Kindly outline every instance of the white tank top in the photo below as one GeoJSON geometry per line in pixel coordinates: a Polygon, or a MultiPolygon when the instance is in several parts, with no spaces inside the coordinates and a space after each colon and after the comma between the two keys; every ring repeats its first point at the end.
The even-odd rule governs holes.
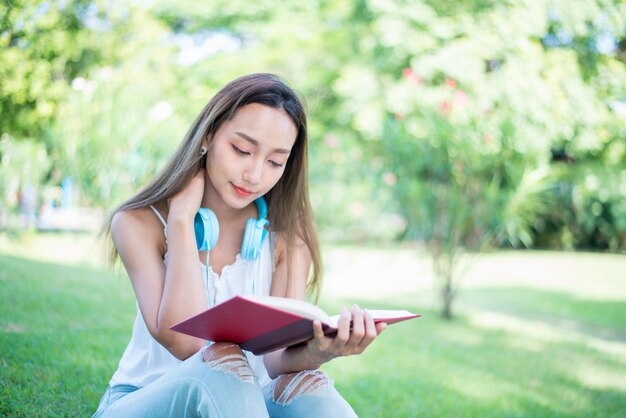
{"type": "MultiPolygon", "coordinates": [[[[255,260],[246,260],[238,254],[234,263],[223,268],[221,276],[215,273],[210,266],[199,264],[210,307],[214,305],[237,295],[255,294],[260,295],[269,295],[274,267],[274,234],[270,233],[263,243],[259,257],[255,260]]],[[[109,383],[112,386],[120,384],[129,384],[139,387],[143,387],[155,380],[182,362],[155,340],[149,332],[137,303],[137,313],[130,341],[123,354],[117,370],[113,375],[109,383]]],[[[262,356],[256,356],[249,352],[244,351],[257,378],[262,387],[271,380],[264,366],[262,356]]],[[[167,237],[167,227],[166,223],[158,211],[152,205],[151,208],[163,223],[165,236],[167,237]]],[[[164,263],[167,264],[167,253],[164,258],[164,263]]]]}

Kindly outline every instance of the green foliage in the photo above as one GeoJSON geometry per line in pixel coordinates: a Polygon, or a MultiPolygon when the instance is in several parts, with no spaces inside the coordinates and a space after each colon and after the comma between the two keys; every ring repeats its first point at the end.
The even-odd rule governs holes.
{"type": "Polygon", "coordinates": [[[537,224],[540,229],[538,245],[544,247],[569,249],[580,248],[618,251],[626,246],[626,188],[624,184],[626,177],[626,170],[599,163],[583,163],[571,165],[562,165],[553,167],[553,177],[557,185],[554,197],[555,201],[553,207],[558,207],[559,211],[553,211],[539,218],[537,224]]]}
{"type": "Polygon", "coordinates": [[[532,246],[534,240],[535,230],[539,219],[550,215],[554,206],[553,192],[555,187],[545,166],[538,169],[526,171],[522,176],[519,184],[508,191],[510,195],[505,198],[506,204],[502,211],[498,229],[497,239],[501,242],[507,242],[516,247],[521,245],[528,248],[532,246]]]}
{"type": "MultiPolygon", "coordinates": [[[[395,175],[391,190],[398,211],[407,222],[406,237],[425,241],[430,249],[439,279],[446,317],[456,293],[464,250],[478,251],[488,244],[532,246],[545,217],[552,216],[557,182],[548,166],[557,149],[574,158],[602,154],[609,143],[619,151],[623,140],[623,118],[616,113],[613,106],[624,87],[596,80],[597,71],[622,78],[623,64],[598,49],[592,50],[599,58],[593,62],[594,74],[581,64],[589,62],[582,50],[571,44],[548,45],[546,39],[554,34],[555,16],[567,16],[569,26],[584,22],[588,18],[595,22],[576,32],[577,37],[595,43],[601,31],[611,31],[612,25],[602,25],[597,6],[589,6],[589,14],[571,13],[564,5],[531,1],[496,6],[485,3],[448,3],[445,8],[423,4],[406,12],[402,1],[372,1],[374,35],[380,36],[382,47],[373,63],[385,58],[399,65],[376,72],[376,65],[347,67],[350,71],[340,81],[338,92],[354,129],[373,142],[368,151],[385,157],[384,169],[395,175]]],[[[599,202],[590,202],[596,213],[581,208],[576,213],[576,223],[595,225],[584,229],[596,235],[596,218],[600,215],[599,202]]],[[[603,216],[611,226],[603,229],[615,237],[613,248],[617,248],[617,224],[622,215],[603,216]]],[[[610,208],[621,208],[626,198],[619,192],[610,208]]]]}
{"type": "Polygon", "coordinates": [[[60,2],[43,2],[28,0],[10,0],[0,5],[1,26],[0,39],[0,111],[0,134],[6,133],[17,138],[34,138],[39,141],[44,131],[56,117],[57,106],[64,98],[73,79],[98,63],[114,60],[116,49],[108,49],[119,33],[112,31],[123,12],[119,4],[101,1],[75,0],[60,2]]]}
{"type": "Polygon", "coordinates": [[[193,94],[186,98],[170,94],[185,74],[170,70],[169,62],[176,60],[175,49],[165,44],[154,44],[153,40],[165,37],[168,33],[156,22],[139,19],[137,23],[143,23],[142,35],[134,38],[132,46],[125,46],[137,54],[131,60],[114,67],[104,67],[85,78],[76,78],[73,83],[73,90],[59,108],[57,119],[48,140],[48,146],[55,153],[51,155],[61,171],[79,180],[86,204],[101,207],[110,207],[125,198],[145,184],[165,163],[179,143],[200,107],[191,101],[193,94]]]}
{"type": "MultiPolygon", "coordinates": [[[[624,2],[605,0],[567,2],[554,0],[499,2],[478,0],[441,2],[396,0],[287,2],[279,9],[271,2],[220,1],[205,5],[190,1],[158,1],[143,5],[78,0],[40,5],[25,1],[12,1],[1,7],[3,19],[0,100],[3,104],[0,125],[13,138],[45,142],[49,173],[42,178],[51,183],[70,174],[82,188],[83,204],[110,207],[146,182],[162,165],[195,116],[217,88],[237,75],[257,71],[272,71],[288,79],[307,99],[310,117],[311,191],[322,235],[333,240],[360,241],[423,237],[428,230],[417,215],[430,203],[429,214],[436,214],[443,203],[422,196],[431,189],[423,184],[413,190],[404,183],[427,172],[439,182],[436,193],[444,197],[450,206],[469,213],[449,216],[448,226],[437,226],[438,232],[479,219],[478,229],[489,233],[475,242],[493,241],[495,245],[558,245],[565,240],[575,248],[591,245],[590,234],[571,234],[572,240],[553,239],[555,225],[574,225],[545,215],[547,205],[561,198],[545,196],[557,181],[551,168],[540,186],[527,183],[534,170],[545,170],[554,154],[578,162],[601,161],[615,177],[626,163],[626,118],[620,115],[625,95],[624,2]],[[398,124],[408,137],[430,138],[421,159],[410,146],[388,147],[398,124]],[[495,198],[498,207],[486,218],[469,210],[495,198]],[[163,119],[149,117],[164,108],[170,115],[163,119]],[[449,191],[447,180],[461,188],[449,191]]],[[[621,230],[612,223],[622,220],[623,194],[611,192],[609,227],[602,229],[618,236],[621,230]]],[[[594,210],[578,211],[574,222],[594,223],[594,210]]],[[[623,249],[620,239],[608,238],[612,243],[601,248],[623,249]]]]}
{"type": "Polygon", "coordinates": [[[508,122],[499,127],[499,138],[494,138],[487,133],[491,122],[487,118],[470,116],[455,108],[471,100],[463,93],[445,91],[455,88],[449,80],[448,85],[429,87],[437,90],[433,95],[458,100],[446,106],[420,100],[417,115],[389,118],[383,137],[382,152],[388,159],[386,166],[393,167],[394,178],[398,181],[392,187],[398,210],[407,221],[407,237],[426,242],[432,256],[442,295],[444,316],[451,316],[451,305],[457,292],[457,283],[464,268],[465,252],[481,251],[497,237],[504,242],[532,244],[531,232],[536,217],[549,212],[549,183],[539,169],[523,174],[519,172],[529,165],[526,154],[516,150],[514,137],[515,133],[508,122]]]}
{"type": "MultiPolygon", "coordinates": [[[[217,86],[247,72],[266,71],[277,73],[289,81],[305,98],[309,113],[311,193],[321,233],[324,237],[339,240],[393,239],[398,228],[389,228],[385,220],[394,219],[394,214],[380,215],[381,222],[371,223],[369,218],[385,208],[390,197],[376,198],[376,185],[380,180],[378,173],[372,171],[359,132],[355,132],[350,122],[351,114],[342,108],[343,104],[336,92],[343,74],[348,74],[347,64],[361,47],[361,39],[369,33],[358,5],[350,2],[309,2],[287,1],[278,10],[272,2],[259,2],[252,6],[244,1],[215,2],[205,8],[193,2],[180,2],[174,7],[168,2],[157,2],[154,7],[155,13],[178,34],[193,34],[200,43],[216,35],[227,36],[239,44],[234,52],[220,51],[191,65],[187,72],[188,78],[203,86],[208,81],[196,79],[198,74],[210,74],[210,84],[217,86]]],[[[364,60],[363,66],[370,65],[364,60]]]]}

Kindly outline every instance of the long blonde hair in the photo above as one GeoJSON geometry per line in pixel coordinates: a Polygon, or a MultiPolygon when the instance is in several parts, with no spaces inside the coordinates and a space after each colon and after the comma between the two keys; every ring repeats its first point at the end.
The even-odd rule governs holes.
{"type": "MultiPolygon", "coordinates": [[[[298,235],[306,244],[312,257],[312,270],[308,283],[308,290],[317,295],[321,285],[322,267],[318,236],[314,225],[308,190],[308,165],[307,161],[308,139],[306,114],[302,102],[294,91],[280,78],[271,74],[259,73],[241,77],[227,84],[206,105],[187,132],[177,151],[153,181],[131,198],[113,210],[104,223],[102,233],[111,244],[111,220],[118,211],[136,209],[164,203],[182,189],[198,171],[205,160],[199,156],[204,138],[210,139],[224,122],[233,118],[240,108],[251,103],[257,103],[285,111],[297,128],[297,136],[281,178],[277,183],[265,196],[268,206],[268,218],[271,230],[283,234],[287,245],[288,292],[292,281],[292,248],[298,235]]],[[[119,254],[113,244],[110,253],[110,261],[114,264],[119,254]]]]}

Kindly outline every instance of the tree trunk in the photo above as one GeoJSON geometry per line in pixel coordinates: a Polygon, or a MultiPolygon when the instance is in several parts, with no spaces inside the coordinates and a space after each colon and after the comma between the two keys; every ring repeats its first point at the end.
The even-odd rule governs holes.
{"type": "Polygon", "coordinates": [[[439,286],[441,302],[441,313],[444,318],[448,320],[452,319],[453,315],[452,310],[452,305],[456,294],[454,278],[455,280],[454,270],[456,259],[455,254],[437,254],[434,258],[434,270],[439,286]]]}
{"type": "Polygon", "coordinates": [[[447,277],[444,285],[441,290],[442,302],[442,315],[445,319],[449,320],[453,318],[452,311],[452,305],[454,297],[454,293],[451,286],[451,277],[447,277]]]}

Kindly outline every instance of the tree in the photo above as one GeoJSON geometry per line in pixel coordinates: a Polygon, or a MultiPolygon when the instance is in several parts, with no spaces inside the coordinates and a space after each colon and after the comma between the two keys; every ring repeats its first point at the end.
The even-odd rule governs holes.
{"type": "Polygon", "coordinates": [[[24,0],[9,0],[0,5],[1,30],[0,35],[0,101],[0,132],[19,139],[30,138],[40,140],[43,133],[54,118],[58,103],[64,98],[73,79],[98,63],[110,58],[111,52],[103,48],[106,42],[96,25],[109,20],[105,10],[99,10],[98,2],[86,0],[72,0],[64,2],[44,2],[24,0]]]}
{"type": "MultiPolygon", "coordinates": [[[[589,61],[573,48],[547,48],[542,41],[551,30],[555,10],[567,12],[568,5],[534,1],[499,4],[479,1],[467,8],[471,2],[457,2],[449,8],[432,8],[427,4],[392,0],[371,2],[372,37],[361,42],[373,44],[372,38],[380,40],[368,66],[354,67],[350,75],[339,80],[338,85],[347,85],[340,96],[345,106],[350,104],[354,126],[369,141],[372,161],[384,156],[381,174],[391,180],[383,188],[390,190],[407,225],[404,237],[424,241],[431,253],[442,296],[443,316],[450,317],[465,254],[482,250],[486,244],[530,246],[550,211],[555,189],[550,165],[555,147],[563,146],[584,153],[602,149],[606,141],[605,126],[615,126],[616,115],[605,99],[615,94],[615,88],[602,89],[584,66],[589,61]],[[380,61],[397,64],[386,67],[380,61]]],[[[595,25],[584,25],[587,20],[594,22],[604,8],[599,2],[587,7],[586,14],[575,16],[589,32],[579,31],[578,37],[594,39],[595,25]]],[[[594,65],[597,70],[621,72],[620,65],[606,66],[601,55],[594,65]]]]}
{"type": "Polygon", "coordinates": [[[3,192],[0,196],[0,215],[15,206],[15,197],[27,183],[36,188],[50,180],[58,164],[54,157],[58,149],[63,149],[63,138],[52,138],[50,130],[58,115],[58,110],[71,90],[72,83],[97,65],[105,63],[114,63],[124,49],[115,47],[113,40],[126,33],[125,21],[127,8],[120,2],[93,0],[77,0],[45,2],[22,0],[9,0],[0,4],[0,136],[3,144],[0,148],[0,182],[3,192]],[[38,161],[36,172],[26,168],[25,154],[32,151],[33,159],[29,162],[38,161]]]}

